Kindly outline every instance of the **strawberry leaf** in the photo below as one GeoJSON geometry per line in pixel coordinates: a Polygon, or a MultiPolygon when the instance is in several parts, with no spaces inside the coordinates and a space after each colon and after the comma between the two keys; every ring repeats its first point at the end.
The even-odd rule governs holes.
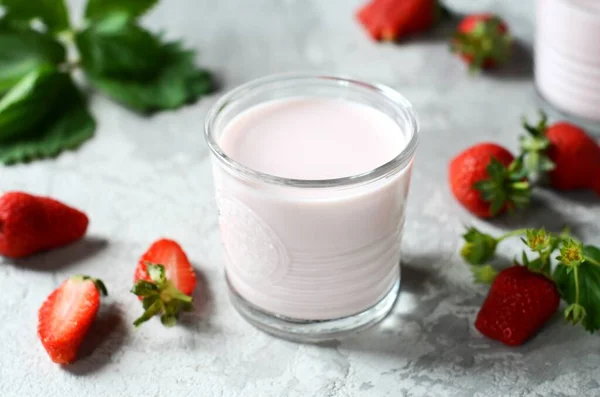
{"type": "MultiPolygon", "coordinates": [[[[576,267],[576,271],[568,271],[571,268],[562,263],[558,265],[553,275],[555,281],[563,298],[569,305],[565,313],[565,317],[574,324],[580,321],[586,330],[593,332],[600,330],[600,266],[589,261],[585,261],[576,267]],[[578,308],[580,306],[583,310],[578,308]]],[[[596,254],[600,253],[596,247],[586,246],[583,252],[596,254]]]]}
{"type": "Polygon", "coordinates": [[[48,35],[31,30],[27,30],[17,31],[13,29],[0,29],[0,68],[0,96],[6,93],[24,77],[28,74],[38,69],[46,64],[57,65],[66,60],[66,52],[63,46],[61,45],[48,35]]]}
{"type": "Polygon", "coordinates": [[[126,15],[130,18],[134,19],[144,14],[158,3],[158,0],[88,0],[85,12],[85,18],[92,21],[97,21],[111,14],[118,13],[122,13],[126,15]]]}
{"type": "Polygon", "coordinates": [[[86,70],[87,78],[95,88],[131,108],[139,112],[147,113],[159,110],[174,109],[196,100],[201,96],[210,92],[213,86],[212,79],[207,71],[195,67],[194,60],[194,53],[183,49],[179,42],[163,43],[161,49],[164,55],[163,62],[157,65],[156,75],[152,78],[143,80],[135,78],[118,78],[101,74],[97,74],[90,70],[86,70]]]}
{"type": "Polygon", "coordinates": [[[48,29],[49,31],[54,33],[63,31],[69,29],[69,17],[67,8],[64,0],[0,0],[0,6],[4,6],[7,13],[7,18],[11,20],[27,22],[35,18],[39,18],[48,29]]]}
{"type": "Polygon", "coordinates": [[[126,15],[118,13],[110,15],[106,18],[90,26],[76,35],[76,41],[81,57],[82,66],[86,72],[95,75],[121,79],[135,79],[141,81],[152,78],[158,73],[163,62],[164,51],[158,38],[129,20],[126,15]]]}
{"type": "Polygon", "coordinates": [[[76,148],[94,135],[95,122],[87,110],[85,100],[68,75],[50,68],[43,68],[29,74],[0,101],[0,159],[0,163],[11,164],[56,156],[64,150],[76,148]]]}

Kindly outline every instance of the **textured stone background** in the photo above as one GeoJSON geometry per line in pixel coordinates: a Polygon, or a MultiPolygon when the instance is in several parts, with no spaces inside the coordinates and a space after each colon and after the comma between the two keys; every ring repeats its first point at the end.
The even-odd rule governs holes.
{"type": "MultiPolygon", "coordinates": [[[[462,64],[449,55],[443,30],[401,45],[373,45],[351,17],[360,0],[201,0],[165,0],[147,19],[148,26],[163,28],[199,51],[198,62],[216,71],[225,89],[274,72],[313,70],[347,74],[392,85],[413,101],[422,121],[422,139],[413,181],[404,243],[403,290],[397,309],[381,326],[349,339],[320,346],[294,344],[269,337],[246,324],[228,304],[207,149],[203,139],[203,121],[207,110],[222,91],[182,110],[144,119],[97,95],[92,99],[93,111],[99,122],[97,136],[76,152],[64,154],[56,160],[0,169],[0,190],[20,189],[54,196],[89,212],[92,220],[88,237],[75,245],[16,263],[4,260],[0,263],[0,354],[0,396],[181,396],[225,397],[350,396],[478,396],[600,396],[600,345],[598,337],[563,325],[559,315],[541,334],[521,348],[509,348],[482,338],[472,325],[485,289],[471,285],[468,272],[455,253],[464,224],[474,223],[490,231],[526,225],[560,228],[566,222],[591,243],[600,243],[600,206],[596,198],[584,193],[558,196],[549,192],[539,192],[535,207],[527,213],[491,224],[476,222],[453,202],[445,182],[447,160],[457,151],[479,139],[492,139],[515,149],[521,114],[534,115],[536,106],[531,77],[531,60],[523,49],[517,62],[498,75],[469,78],[462,64]],[[185,319],[183,326],[165,331],[156,320],[135,331],[130,324],[141,310],[139,302],[128,292],[136,261],[152,240],[167,235],[180,241],[208,283],[201,295],[209,296],[209,303],[185,319]],[[111,294],[84,351],[85,358],[64,369],[51,364],[36,336],[37,309],[50,291],[72,273],[85,273],[105,279],[111,294]]],[[[506,17],[518,38],[530,43],[533,33],[533,1],[516,0],[459,0],[447,2],[457,11],[493,10],[506,17]]],[[[519,246],[507,244],[503,253],[510,258],[519,246]]],[[[71,2],[80,10],[82,1],[71,2]]]]}

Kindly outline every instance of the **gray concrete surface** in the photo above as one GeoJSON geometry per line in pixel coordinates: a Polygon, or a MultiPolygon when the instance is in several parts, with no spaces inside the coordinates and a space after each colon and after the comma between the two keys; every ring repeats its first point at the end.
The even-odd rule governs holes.
{"type": "MultiPolygon", "coordinates": [[[[600,244],[600,200],[589,193],[561,195],[539,190],[534,207],[526,213],[492,223],[477,222],[454,203],[446,183],[446,166],[450,156],[477,140],[494,140],[516,150],[521,114],[535,115],[536,106],[529,58],[526,51],[502,73],[469,78],[462,63],[450,55],[443,30],[400,45],[376,45],[369,41],[352,16],[360,0],[291,0],[219,1],[165,0],[145,20],[150,27],[161,28],[198,50],[198,62],[214,70],[222,83],[222,90],[182,110],[142,119],[100,96],[93,96],[92,106],[99,123],[96,136],[78,151],[63,154],[59,159],[0,169],[0,190],[21,190],[53,196],[85,210],[92,217],[88,236],[78,244],[16,263],[0,259],[0,397],[116,396],[289,397],[403,396],[474,397],[600,396],[600,343],[598,337],[563,324],[559,315],[534,339],[520,348],[509,348],[481,337],[472,324],[486,289],[472,285],[468,271],[456,254],[463,225],[473,223],[493,232],[525,225],[558,228],[567,222],[588,242],[600,244]],[[269,73],[302,70],[340,73],[385,83],[401,91],[415,106],[422,121],[422,139],[414,174],[404,241],[403,290],[397,308],[380,326],[348,339],[315,346],[279,341],[254,329],[240,318],[228,302],[207,147],[203,138],[203,122],[208,108],[224,90],[269,73]],[[207,303],[185,318],[182,326],[166,330],[155,320],[136,331],[130,324],[141,310],[138,300],[128,292],[138,257],[160,235],[180,240],[206,283],[197,298],[208,297],[207,303]],[[83,359],[64,369],[51,363],[36,336],[37,310],[49,292],[69,275],[80,272],[103,278],[110,293],[96,326],[83,348],[83,359]]],[[[455,0],[447,3],[458,12],[492,10],[504,15],[518,38],[530,44],[533,32],[533,2],[513,0],[455,0]]],[[[509,258],[520,248],[518,242],[506,245],[503,253],[509,258]]],[[[71,2],[79,10],[82,1],[71,2]]]]}

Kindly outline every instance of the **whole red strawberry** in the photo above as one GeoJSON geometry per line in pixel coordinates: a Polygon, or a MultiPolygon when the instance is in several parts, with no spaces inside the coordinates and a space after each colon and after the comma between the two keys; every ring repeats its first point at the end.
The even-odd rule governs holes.
{"type": "Polygon", "coordinates": [[[467,149],[451,160],[449,168],[449,180],[451,189],[455,197],[464,207],[477,216],[485,218],[492,217],[509,209],[526,207],[530,198],[530,188],[528,182],[523,180],[523,172],[520,160],[516,161],[511,153],[503,147],[493,143],[480,143],[467,149]]]}
{"type": "Polygon", "coordinates": [[[102,281],[86,276],[73,276],[64,282],[54,291],[48,297],[39,310],[38,317],[38,336],[53,362],[61,364],[68,364],[75,360],[79,346],[88,332],[97,314],[100,303],[100,295],[107,295],[106,289],[102,281]]]}
{"type": "Polygon", "coordinates": [[[567,122],[560,122],[547,126],[547,116],[542,112],[541,119],[536,126],[531,126],[524,120],[524,127],[530,134],[521,138],[521,145],[525,158],[525,163],[529,173],[540,174],[548,173],[549,183],[553,188],[558,190],[591,189],[600,194],[600,146],[580,128],[567,122]]]}
{"type": "Polygon", "coordinates": [[[87,229],[88,223],[88,217],[83,213],[60,202],[47,197],[41,197],[19,192],[9,192],[0,197],[0,254],[8,257],[17,258],[25,257],[41,251],[48,250],[69,244],[83,237],[87,229]]]}
{"type": "Polygon", "coordinates": [[[411,34],[428,30],[437,23],[445,11],[441,6],[438,0],[373,0],[358,10],[356,16],[374,40],[397,40],[411,34]]]}
{"type": "Polygon", "coordinates": [[[161,322],[166,326],[172,326],[176,324],[180,312],[192,310],[192,294],[196,286],[196,277],[195,272],[182,248],[175,241],[167,239],[160,239],[153,244],[140,259],[136,268],[134,278],[134,286],[131,291],[141,299],[145,310],[144,314],[133,323],[137,326],[157,315],[161,315],[161,322]]]}
{"type": "Polygon", "coordinates": [[[511,48],[511,38],[506,24],[502,19],[495,15],[491,14],[475,14],[468,16],[462,20],[458,27],[457,31],[452,40],[451,45],[453,52],[458,53],[469,66],[471,70],[488,69],[504,63],[508,60],[511,48]]]}
{"type": "Polygon", "coordinates": [[[557,311],[560,301],[559,293],[554,282],[542,274],[533,272],[524,266],[513,266],[500,272],[493,282],[487,297],[476,319],[475,326],[481,333],[490,338],[512,346],[520,345],[536,333],[553,315],[557,311]]]}

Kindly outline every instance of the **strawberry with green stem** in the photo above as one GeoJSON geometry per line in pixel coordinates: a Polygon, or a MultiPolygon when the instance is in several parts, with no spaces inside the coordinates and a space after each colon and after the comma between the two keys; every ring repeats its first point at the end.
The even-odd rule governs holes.
{"type": "Polygon", "coordinates": [[[564,312],[565,319],[572,324],[582,323],[585,329],[591,332],[600,330],[600,248],[584,244],[569,236],[567,230],[558,235],[549,233],[543,229],[519,229],[499,237],[495,237],[482,233],[474,228],[470,228],[465,235],[465,243],[460,253],[471,265],[476,281],[491,283],[492,287],[476,321],[476,326],[484,335],[511,345],[521,344],[535,333],[551,316],[558,306],[556,299],[557,293],[568,305],[564,312]],[[514,260],[515,265],[498,273],[494,268],[483,263],[492,259],[499,243],[510,237],[525,235],[522,240],[537,257],[530,260],[526,253],[522,252],[522,264],[514,260]],[[558,249],[561,255],[553,256],[558,249]],[[553,267],[553,259],[559,261],[553,267]],[[527,313],[526,317],[518,313],[527,313]]]}
{"type": "Polygon", "coordinates": [[[167,239],[160,239],[152,244],[140,259],[136,268],[134,279],[134,285],[131,292],[139,297],[142,302],[144,313],[133,323],[136,327],[147,321],[154,316],[160,316],[163,326],[170,327],[175,325],[181,312],[190,312],[193,308],[193,300],[192,295],[196,285],[196,274],[185,253],[177,242],[167,239]]]}
{"type": "Polygon", "coordinates": [[[451,43],[451,50],[461,56],[464,61],[468,64],[471,71],[491,68],[505,63],[509,57],[512,44],[512,40],[505,22],[498,16],[491,14],[476,14],[465,17],[460,23],[451,43]]]}
{"type": "Polygon", "coordinates": [[[503,212],[525,207],[529,204],[531,193],[530,187],[520,158],[515,159],[513,155],[505,148],[494,143],[484,142],[472,146],[463,151],[451,160],[449,167],[449,181],[452,192],[457,200],[474,215],[484,218],[493,217],[503,212]]]}
{"type": "Polygon", "coordinates": [[[582,129],[572,124],[565,122],[557,122],[549,126],[547,116],[540,111],[540,121],[535,125],[530,125],[525,118],[522,122],[527,134],[521,137],[521,149],[525,167],[530,177],[548,182],[552,188],[559,190],[588,189],[594,190],[600,195],[600,146],[582,129]]]}

